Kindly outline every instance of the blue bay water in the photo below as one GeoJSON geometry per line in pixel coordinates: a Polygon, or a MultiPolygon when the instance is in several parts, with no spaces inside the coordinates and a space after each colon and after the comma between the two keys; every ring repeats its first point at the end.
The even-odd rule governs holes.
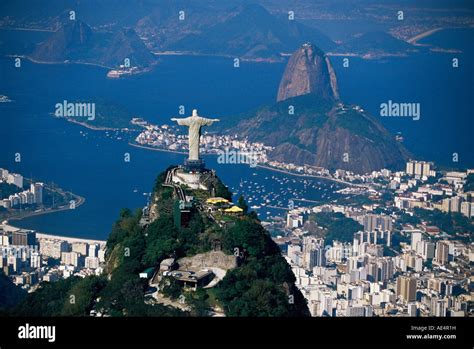
{"type": "MultiPolygon", "coordinates": [[[[188,112],[195,107],[204,115],[225,118],[274,101],[279,82],[284,70],[284,64],[244,63],[237,70],[230,59],[202,57],[165,57],[153,72],[124,79],[114,80],[106,79],[106,70],[94,66],[33,64],[24,60],[21,69],[14,68],[12,58],[0,60],[0,94],[8,95],[14,103],[0,103],[0,166],[48,182],[53,182],[86,198],[86,203],[77,209],[28,218],[14,224],[54,234],[106,239],[121,207],[138,208],[147,203],[144,194],[152,189],[156,175],[172,164],[182,163],[183,155],[141,149],[129,146],[125,135],[120,140],[106,136],[105,132],[88,130],[52,116],[55,104],[64,100],[83,100],[100,98],[120,104],[134,115],[142,117],[153,123],[164,123],[177,114],[178,106],[184,105],[188,112]],[[130,164],[123,161],[125,152],[132,154],[130,164]],[[21,153],[22,161],[18,164],[14,160],[14,153],[21,153]]],[[[474,166],[474,160],[470,145],[469,133],[472,128],[470,117],[470,87],[472,83],[472,71],[466,63],[454,71],[449,66],[451,54],[439,53],[403,58],[394,58],[372,61],[351,58],[351,69],[342,68],[340,58],[332,58],[338,77],[341,94],[345,101],[361,105],[374,115],[378,115],[380,103],[388,101],[421,102],[422,114],[420,121],[393,119],[380,119],[390,131],[403,133],[407,147],[420,157],[450,165],[452,152],[460,152],[460,166],[474,166]]],[[[316,181],[310,185],[299,179],[261,169],[252,169],[245,165],[218,165],[215,157],[206,157],[207,166],[215,169],[224,182],[235,190],[255,197],[253,204],[260,205],[259,196],[288,191],[279,198],[272,197],[272,203],[286,205],[287,198],[296,197],[317,200],[328,187],[316,181]],[[258,186],[261,194],[255,195],[258,186]],[[253,182],[241,185],[241,181],[253,182]]],[[[262,209],[258,212],[264,217],[271,209],[262,209]]],[[[461,56],[466,60],[473,55],[468,52],[461,56]]]]}
{"type": "MultiPolygon", "coordinates": [[[[2,59],[1,64],[0,94],[8,95],[14,103],[0,103],[0,167],[48,182],[53,182],[86,198],[86,203],[77,209],[27,218],[14,224],[22,227],[35,229],[54,234],[101,238],[107,237],[121,207],[135,208],[144,206],[147,198],[142,194],[151,191],[156,176],[170,165],[182,163],[183,155],[141,149],[128,145],[126,135],[119,140],[107,136],[101,131],[92,131],[52,116],[55,104],[64,100],[84,100],[100,98],[118,103],[135,115],[141,116],[154,123],[164,123],[177,114],[179,105],[185,105],[188,111],[196,107],[205,115],[220,117],[223,113],[231,114],[254,108],[262,103],[269,103],[273,101],[280,76],[284,68],[283,64],[243,64],[239,70],[233,68],[232,60],[205,58],[174,57],[165,60],[151,73],[121,80],[106,79],[106,70],[94,66],[33,64],[24,60],[20,69],[14,68],[12,59],[2,59]],[[124,153],[130,153],[132,160],[128,163],[124,162],[124,153]],[[14,162],[15,153],[21,153],[21,163],[14,162]]],[[[229,179],[237,186],[242,176],[249,177],[253,171],[248,166],[240,165],[229,170],[225,165],[218,173],[224,180],[229,179]],[[235,178],[234,173],[242,173],[235,178]]],[[[218,168],[214,157],[208,160],[210,167],[218,168]]]]}
{"type": "Polygon", "coordinates": [[[373,115],[379,118],[386,128],[393,133],[401,132],[404,137],[404,144],[413,153],[415,158],[433,161],[445,166],[464,168],[474,166],[474,157],[471,134],[474,125],[472,117],[472,98],[474,94],[474,67],[471,63],[474,59],[474,49],[471,44],[474,40],[474,29],[447,29],[424,39],[422,43],[463,51],[459,53],[441,52],[424,53],[402,58],[387,58],[371,61],[358,58],[350,58],[349,69],[342,66],[342,57],[331,57],[337,75],[342,99],[347,102],[361,105],[373,115]],[[380,104],[390,101],[402,103],[420,103],[421,115],[420,120],[416,121],[410,118],[390,117],[380,117],[380,104]],[[453,58],[459,58],[459,68],[453,68],[452,62],[453,58]],[[453,163],[453,152],[458,154],[459,162],[453,163]]]}

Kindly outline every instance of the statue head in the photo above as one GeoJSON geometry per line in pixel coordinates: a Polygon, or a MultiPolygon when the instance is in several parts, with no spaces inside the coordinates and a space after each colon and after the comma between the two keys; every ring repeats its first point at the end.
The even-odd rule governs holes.
{"type": "Polygon", "coordinates": [[[193,109],[192,114],[193,117],[197,117],[198,116],[198,112],[197,109],[193,109]]]}

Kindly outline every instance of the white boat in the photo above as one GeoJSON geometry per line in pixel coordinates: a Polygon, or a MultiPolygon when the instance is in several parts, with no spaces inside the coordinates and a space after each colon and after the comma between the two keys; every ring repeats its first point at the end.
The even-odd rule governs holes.
{"type": "Polygon", "coordinates": [[[13,101],[11,99],[10,100],[8,96],[4,95],[0,95],[0,103],[4,103],[11,102],[13,101]]]}

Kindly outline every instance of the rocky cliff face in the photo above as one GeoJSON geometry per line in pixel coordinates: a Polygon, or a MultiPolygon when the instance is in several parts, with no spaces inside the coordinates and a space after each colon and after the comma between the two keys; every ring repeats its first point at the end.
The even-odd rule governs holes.
{"type": "Polygon", "coordinates": [[[79,56],[82,50],[90,46],[93,40],[93,35],[92,30],[88,25],[81,21],[68,21],[70,22],[63,25],[44,42],[38,45],[32,55],[33,58],[41,61],[50,62],[50,61],[57,62],[67,59],[74,59],[79,56]]]}
{"type": "Polygon", "coordinates": [[[313,45],[309,44],[305,44],[292,55],[287,65],[278,90],[277,101],[282,101],[294,97],[309,94],[317,95],[328,100],[335,101],[339,99],[336,76],[329,60],[320,49],[313,45]]]}
{"type": "Polygon", "coordinates": [[[399,143],[395,141],[393,136],[387,131],[375,120],[366,114],[350,111],[344,114],[338,114],[334,110],[321,128],[311,128],[310,132],[306,130],[300,130],[295,133],[300,144],[291,144],[286,142],[276,146],[275,150],[270,155],[272,159],[300,164],[307,164],[332,169],[343,169],[353,171],[357,173],[365,173],[383,168],[398,169],[402,168],[408,157],[408,153],[399,143]],[[359,129],[354,124],[361,124],[366,130],[359,129]]]}
{"type": "Polygon", "coordinates": [[[276,147],[269,155],[269,159],[301,165],[305,164],[333,169],[344,169],[359,173],[365,173],[383,168],[402,169],[410,153],[385,129],[379,121],[357,106],[343,104],[339,99],[336,76],[328,58],[314,45],[305,45],[293,54],[289,61],[281,81],[276,104],[263,107],[254,112],[244,116],[229,132],[236,133],[253,141],[261,142],[276,147]],[[293,114],[289,113],[290,104],[294,110],[293,114]]]}

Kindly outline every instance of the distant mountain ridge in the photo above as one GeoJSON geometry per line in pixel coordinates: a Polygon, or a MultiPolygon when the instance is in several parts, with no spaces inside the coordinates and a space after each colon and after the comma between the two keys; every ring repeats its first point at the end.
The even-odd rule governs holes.
{"type": "MultiPolygon", "coordinates": [[[[194,53],[240,57],[252,60],[282,60],[281,53],[292,52],[305,42],[311,42],[326,52],[333,54],[354,54],[369,58],[375,58],[390,55],[406,55],[423,49],[396,38],[388,33],[376,31],[359,34],[340,44],[336,44],[324,33],[317,29],[318,23],[307,25],[296,19],[289,19],[286,12],[275,13],[274,6],[267,5],[272,12],[260,4],[245,4],[237,6],[221,2],[177,1],[165,0],[157,2],[151,1],[133,1],[117,0],[112,7],[106,0],[95,1],[93,6],[87,2],[77,3],[73,0],[67,1],[52,0],[43,6],[36,4],[27,4],[25,0],[13,1],[6,0],[0,7],[5,13],[4,20],[11,26],[54,30],[69,25],[69,10],[75,9],[80,19],[94,27],[117,33],[124,27],[133,28],[139,36],[138,40],[152,52],[167,51],[182,51],[194,53]],[[28,12],[19,9],[28,7],[28,12]],[[133,7],[133,12],[128,10],[133,7]]],[[[0,49],[8,54],[17,54],[18,44],[4,43],[0,42],[0,49]]],[[[42,58],[56,55],[50,50],[42,49],[42,58]]],[[[96,51],[107,48],[107,44],[94,46],[96,51]]],[[[142,61],[145,57],[139,57],[139,65],[148,65],[142,61]]],[[[91,51],[89,55],[101,55],[91,51]]],[[[58,54],[60,59],[68,55],[58,54]]],[[[99,59],[105,63],[108,59],[99,59]]]]}
{"type": "Polygon", "coordinates": [[[125,28],[113,33],[95,31],[85,23],[79,20],[71,20],[64,24],[45,41],[39,44],[33,52],[31,58],[37,61],[46,62],[59,62],[66,61],[98,64],[110,67],[116,67],[123,63],[126,58],[130,59],[131,66],[144,67],[148,66],[157,61],[154,55],[149,51],[133,29],[129,28],[125,28]]]}
{"type": "Polygon", "coordinates": [[[391,34],[380,31],[371,31],[352,38],[341,44],[336,49],[335,47],[334,52],[341,53],[353,53],[363,55],[405,54],[419,50],[414,46],[407,42],[399,39],[391,35],[391,34]]]}
{"type": "Polygon", "coordinates": [[[272,15],[263,6],[251,4],[243,6],[232,16],[204,30],[200,33],[191,34],[170,45],[170,49],[192,51],[204,53],[225,54],[235,55],[241,57],[274,57],[283,52],[291,52],[304,42],[309,41],[316,42],[321,48],[328,49],[334,47],[335,43],[324,34],[315,29],[302,24],[294,20],[280,19],[272,15]]]}
{"type": "Polygon", "coordinates": [[[147,46],[153,51],[168,50],[172,49],[172,45],[182,39],[190,35],[200,35],[204,30],[225,20],[230,15],[208,7],[204,4],[197,6],[191,2],[185,5],[175,1],[168,1],[166,5],[158,6],[154,7],[149,13],[138,20],[135,25],[135,29],[144,40],[147,46]],[[183,20],[179,20],[181,11],[183,20]]]}

